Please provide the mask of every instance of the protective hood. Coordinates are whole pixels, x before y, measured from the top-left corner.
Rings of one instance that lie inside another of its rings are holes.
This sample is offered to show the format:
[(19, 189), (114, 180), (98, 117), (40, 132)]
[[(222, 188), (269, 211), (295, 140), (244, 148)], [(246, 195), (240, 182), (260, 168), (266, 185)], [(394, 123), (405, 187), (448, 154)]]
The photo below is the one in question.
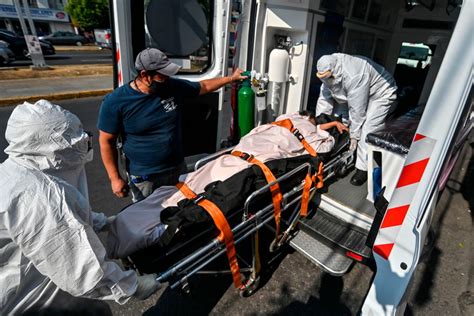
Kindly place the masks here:
[(331, 55), (325, 55), (320, 58), (317, 63), (317, 69), (318, 73), (322, 73), (331, 72), (331, 77), (321, 78), (320, 79), (328, 88), (332, 88), (340, 84), (342, 80), (343, 71), (341, 65), (341, 61), (337, 54), (333, 54)]
[(12, 113), (8, 121), (5, 136), (9, 146), (4, 150), (10, 159), (23, 166), (44, 171), (64, 171), (77, 169), (92, 159), (92, 152), (89, 147), (89, 136), (85, 133), (78, 117), (66, 110), (45, 100), (40, 100), (34, 104), (26, 102), (17, 106)]

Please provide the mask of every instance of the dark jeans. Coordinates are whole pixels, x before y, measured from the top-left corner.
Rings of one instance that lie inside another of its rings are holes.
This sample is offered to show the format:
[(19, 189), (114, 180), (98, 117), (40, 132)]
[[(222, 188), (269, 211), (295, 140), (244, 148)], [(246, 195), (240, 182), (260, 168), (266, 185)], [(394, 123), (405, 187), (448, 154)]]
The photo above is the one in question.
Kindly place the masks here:
[(174, 185), (178, 183), (179, 175), (183, 174), (187, 172), (185, 163), (183, 162), (171, 170), (161, 173), (144, 176), (129, 175), (129, 184), (130, 190), (132, 194), (132, 200), (134, 203), (139, 201), (150, 195), (153, 191), (159, 187), (166, 185)]

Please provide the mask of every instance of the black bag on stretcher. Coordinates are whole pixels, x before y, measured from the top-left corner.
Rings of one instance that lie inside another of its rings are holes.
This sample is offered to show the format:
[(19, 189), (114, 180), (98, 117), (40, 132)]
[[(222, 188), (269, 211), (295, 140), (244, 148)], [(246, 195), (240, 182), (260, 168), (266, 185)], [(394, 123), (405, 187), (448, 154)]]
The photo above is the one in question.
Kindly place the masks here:
[[(237, 265), (231, 229), (241, 222), (244, 203), (251, 193), (265, 186), (305, 163), (309, 163), (311, 167), (302, 169), (287, 180), (273, 185), (252, 204), (250, 214), (269, 204), (273, 204), (277, 235), (279, 228), (282, 194), (301, 184), (306, 178), (304, 194), (308, 195), (310, 186), (322, 186), (322, 160), (316, 153), (330, 152), (334, 145), (334, 137), (313, 124), (306, 115), (293, 114), (279, 117), (277, 122), (257, 127), (244, 137), (231, 153), (221, 156), (193, 172), (180, 176), (180, 183), (175, 186), (161, 187), (144, 200), (125, 208), (118, 216), (110, 230), (107, 245), (109, 256), (116, 258), (130, 257), (137, 268), (143, 273), (162, 272), (217, 236), (222, 243), (226, 245), (228, 258), (232, 265)], [(239, 283), (234, 272), (234, 283)], [(212, 229), (212, 222), (218, 230)], [(193, 245), (188, 247), (192, 239)]]

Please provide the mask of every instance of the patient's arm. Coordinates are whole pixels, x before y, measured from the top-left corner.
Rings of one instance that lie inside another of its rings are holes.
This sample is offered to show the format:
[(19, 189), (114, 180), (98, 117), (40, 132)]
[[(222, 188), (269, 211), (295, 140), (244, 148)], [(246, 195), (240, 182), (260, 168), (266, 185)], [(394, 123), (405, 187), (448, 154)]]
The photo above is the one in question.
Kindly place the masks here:
[(336, 127), (340, 134), (341, 132), (341, 134), (345, 131), (349, 131), (349, 128), (345, 125), (342, 123), (338, 121), (334, 121), (332, 122), (321, 124), (319, 126), (322, 130), (326, 130), (332, 128), (332, 127)]

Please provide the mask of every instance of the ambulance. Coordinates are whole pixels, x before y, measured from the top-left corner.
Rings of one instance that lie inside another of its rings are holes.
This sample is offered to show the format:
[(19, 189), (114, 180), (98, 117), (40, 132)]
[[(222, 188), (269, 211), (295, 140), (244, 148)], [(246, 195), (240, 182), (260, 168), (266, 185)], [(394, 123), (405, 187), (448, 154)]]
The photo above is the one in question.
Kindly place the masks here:
[[(317, 212), (313, 217), (299, 221), (299, 232), (289, 240), (289, 244), (326, 272), (339, 276), (347, 274), (354, 262), (374, 266), (375, 274), (367, 288), (367, 294), (360, 309), (362, 315), (399, 315), (405, 312), (408, 291), (419, 263), (429, 246), (430, 226), (438, 198), (474, 124), (473, 104), (472, 100), (474, 48), (472, 33), (474, 29), (474, 0), (468, 0), (394, 0), (142, 0), (111, 0), (112, 48), (114, 52), (114, 87), (129, 83), (135, 76), (134, 62), (138, 53), (146, 47), (157, 47), (182, 67), (177, 77), (195, 81), (227, 75), (237, 68), (249, 71), (255, 92), (253, 126), (270, 122), (278, 115), (303, 110), (314, 112), (322, 83), (315, 77), (317, 60), (323, 55), (337, 52), (367, 57), (382, 65), (393, 74), (398, 86), (398, 107), (382, 133), (371, 135), (368, 154), (369, 176), (367, 185), (356, 187), (350, 185), (351, 161), (333, 171), (337, 176), (317, 198)], [(233, 85), (188, 101), (183, 109), (184, 145), (187, 157), (198, 157), (218, 151), (234, 144), (238, 139), (238, 85)]]

